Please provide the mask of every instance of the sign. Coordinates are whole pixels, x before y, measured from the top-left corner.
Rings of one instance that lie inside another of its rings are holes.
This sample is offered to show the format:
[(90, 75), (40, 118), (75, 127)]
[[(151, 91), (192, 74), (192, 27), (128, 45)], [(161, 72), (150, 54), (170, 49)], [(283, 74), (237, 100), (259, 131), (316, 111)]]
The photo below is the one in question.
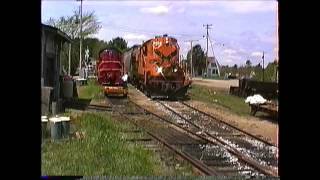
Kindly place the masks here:
[(155, 48), (159, 48), (157, 47), (161, 46), (161, 41), (153, 41), (153, 47)]

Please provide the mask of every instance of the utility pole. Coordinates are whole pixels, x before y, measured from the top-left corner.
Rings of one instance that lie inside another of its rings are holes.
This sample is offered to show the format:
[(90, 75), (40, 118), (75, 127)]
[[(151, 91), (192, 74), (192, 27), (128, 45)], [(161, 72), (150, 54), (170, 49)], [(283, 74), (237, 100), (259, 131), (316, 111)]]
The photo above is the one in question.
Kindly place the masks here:
[(207, 70), (208, 60), (208, 40), (209, 34), (208, 30), (211, 29), (209, 27), (213, 25), (211, 24), (207, 24), (202, 26), (206, 27), (207, 33), (206, 34), (207, 44), (206, 59), (206, 76), (208, 74)]
[(69, 43), (69, 48), (68, 61), (69, 59), (68, 66), (68, 74), (70, 77), (71, 73), (71, 43)]
[(191, 44), (191, 48), (190, 63), (190, 67), (191, 71), (190, 69), (191, 75), (192, 78), (194, 73), (193, 67), (193, 63), (192, 59), (193, 55), (193, 47), (192, 43), (195, 41), (200, 41), (198, 40), (190, 40), (185, 42), (190, 42)]
[(264, 81), (264, 50), (263, 52), (262, 60), (263, 62), (263, 83)]
[(180, 63), (180, 65), (179, 63), (180, 67), (184, 67), (182, 65), (183, 63), (183, 55), (181, 54), (180, 58), (181, 56)]
[[(79, 70), (79, 76), (80, 74), (82, 63), (82, 1), (84, 0), (80, 0), (81, 5), (80, 3), (80, 55)], [(79, 0), (76, 0), (78, 1), (79, 1)]]

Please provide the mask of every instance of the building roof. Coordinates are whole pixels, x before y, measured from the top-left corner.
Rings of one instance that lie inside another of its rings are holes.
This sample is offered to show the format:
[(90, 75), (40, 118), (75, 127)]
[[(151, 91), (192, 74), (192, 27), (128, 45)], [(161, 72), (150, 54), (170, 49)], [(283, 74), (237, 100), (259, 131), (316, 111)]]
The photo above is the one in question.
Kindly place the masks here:
[(216, 58), (214, 57), (208, 57), (208, 62), (211, 63), (215, 63), (216, 62)]
[(72, 42), (71, 38), (66, 34), (57, 28), (47, 25), (43, 24), (41, 24), (41, 29), (52, 32), (58, 35), (65, 41)]
[(214, 57), (208, 57), (208, 63), (215, 63), (219, 68), (220, 66), (220, 65), (216, 58), (215, 59), (215, 55)]

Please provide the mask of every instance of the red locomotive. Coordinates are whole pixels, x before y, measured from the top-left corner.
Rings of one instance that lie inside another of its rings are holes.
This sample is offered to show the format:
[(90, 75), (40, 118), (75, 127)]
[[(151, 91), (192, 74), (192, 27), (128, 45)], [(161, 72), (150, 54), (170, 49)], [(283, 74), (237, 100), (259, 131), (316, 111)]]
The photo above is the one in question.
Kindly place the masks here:
[(191, 82), (183, 68), (179, 64), (179, 46), (176, 39), (165, 35), (163, 36), (156, 37), (147, 41), (140, 46), (134, 46), (126, 52), (125, 52), (123, 56), (125, 67), (125, 71), (129, 73), (130, 82), (138, 88), (148, 96), (152, 98), (174, 98), (181, 97), (185, 95), (189, 86), (190, 86)]
[(127, 87), (127, 76), (124, 71), (124, 66), (121, 55), (122, 54), (117, 51), (112, 49), (104, 49), (99, 52), (99, 58), (97, 64), (97, 76), (99, 84), (103, 86), (104, 88), (104, 92), (106, 96), (127, 96), (128, 92)]

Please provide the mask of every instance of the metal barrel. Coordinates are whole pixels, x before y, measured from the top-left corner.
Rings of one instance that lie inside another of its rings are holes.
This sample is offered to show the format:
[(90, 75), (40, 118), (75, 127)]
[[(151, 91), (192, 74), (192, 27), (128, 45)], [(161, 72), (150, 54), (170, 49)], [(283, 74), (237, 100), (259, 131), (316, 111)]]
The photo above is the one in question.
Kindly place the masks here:
[(48, 121), (47, 116), (42, 116), (41, 119), (41, 123), (42, 137), (43, 140), (48, 137), (49, 133), (48, 135)]
[(42, 122), (42, 128), (41, 126), (42, 134), (42, 139), (44, 139), (48, 137), (48, 134), (47, 131), (48, 133), (47, 128), (47, 124), (49, 123), (45, 122)]
[(60, 117), (60, 120), (62, 124), (62, 137), (65, 138), (69, 138), (70, 130), (70, 117)]
[(62, 124), (61, 120), (60, 122), (52, 122), (51, 120), (50, 124), (51, 132), (51, 139), (54, 140), (58, 140), (62, 138)]
[(62, 134), (63, 138), (69, 138), (70, 126), (70, 121), (62, 121)]

